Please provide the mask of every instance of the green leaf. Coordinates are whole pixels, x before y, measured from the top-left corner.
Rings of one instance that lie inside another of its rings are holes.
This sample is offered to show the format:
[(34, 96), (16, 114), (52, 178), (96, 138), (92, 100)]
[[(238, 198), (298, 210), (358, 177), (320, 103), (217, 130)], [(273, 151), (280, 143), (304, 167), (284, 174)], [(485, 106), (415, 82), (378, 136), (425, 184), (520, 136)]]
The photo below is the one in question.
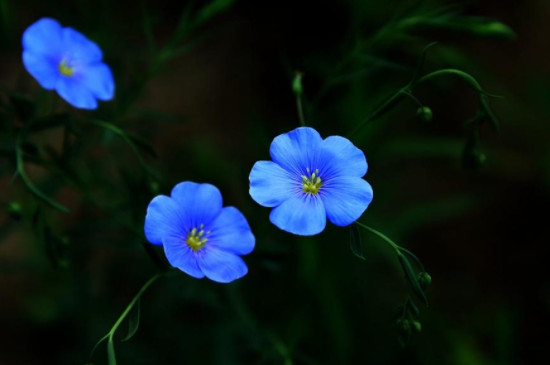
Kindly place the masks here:
[(350, 227), (350, 248), (354, 255), (363, 260), (365, 260), (365, 258), (362, 252), (361, 241), (360, 233), (358, 227), (354, 224), (353, 223)]
[(209, 4), (203, 7), (197, 14), (195, 20), (195, 24), (198, 25), (205, 22), (209, 20), (218, 14), (221, 13), (231, 7), (236, 0), (214, 0)]
[(400, 253), (397, 255), (406, 277), (409, 283), (414, 294), (428, 307), (428, 302), (426, 297), (419, 283), (410, 263), (406, 257)]
[(107, 343), (108, 362), (109, 365), (115, 365), (117, 364), (116, 359), (114, 347), (113, 338), (111, 337), (109, 337), (108, 344)]
[(127, 334), (125, 338), (122, 339), (123, 342), (127, 341), (133, 337), (137, 331), (139, 326), (140, 320), (140, 300), (138, 300), (135, 307), (133, 309), (128, 320), (129, 326), (128, 334)]

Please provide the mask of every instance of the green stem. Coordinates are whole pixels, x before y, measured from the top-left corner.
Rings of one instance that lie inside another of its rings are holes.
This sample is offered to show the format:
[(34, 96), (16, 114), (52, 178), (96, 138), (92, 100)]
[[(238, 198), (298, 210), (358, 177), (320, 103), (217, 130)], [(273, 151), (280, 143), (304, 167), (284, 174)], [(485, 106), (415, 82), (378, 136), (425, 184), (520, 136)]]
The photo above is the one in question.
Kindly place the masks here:
[(348, 135), (349, 136), (353, 135), (363, 128), (366, 123), (377, 118), (383, 114), (389, 109), (399, 102), (408, 92), (408, 88), (405, 87), (399, 90), (390, 97), (383, 103), (377, 108), (367, 117), (356, 126)]
[(355, 223), (361, 227), (367, 230), (380, 238), (390, 245), (395, 251), (397, 254), (401, 254), (400, 249), (402, 248), (394, 242), (389, 238), (387, 236), (371, 227), (357, 221)]
[(391, 246), (395, 250), (396, 254), (401, 255), (405, 253), (412, 257), (419, 266), (421, 271), (425, 271), (423, 265), (416, 255), (415, 255), (410, 251), (400, 246), (394, 242), (388, 237), (382, 233), (373, 228), (362, 223), (358, 221), (354, 222), (359, 226), (363, 228), (377, 236), (383, 240)]
[(109, 339), (112, 340), (114, 335), (116, 331), (120, 325), (130, 312), (134, 306), (140, 299), (147, 289), (157, 280), (166, 273), (158, 273), (149, 279), (142, 287), (134, 297), (127, 307), (115, 323), (111, 329), (108, 334)]
[(496, 131), (499, 132), (499, 127), (498, 122), (491, 109), (488, 103), (488, 97), (497, 97), (499, 96), (490, 94), (483, 90), (478, 81), (470, 75), (458, 69), (442, 69), (428, 74), (416, 80), (412, 80), (404, 87), (400, 89), (391, 96), (372, 113), (357, 125), (348, 136), (355, 134), (358, 131), (367, 123), (379, 117), (396, 104), (405, 96), (413, 97), (411, 93), (412, 89), (425, 82), (436, 77), (446, 75), (454, 75), (464, 80), (478, 93), (482, 111), (486, 117), (488, 117)]
[(300, 95), (297, 95), (296, 97), (296, 101), (297, 105), (298, 113), (300, 124), (300, 126), (304, 127), (306, 125), (303, 108), (302, 100)]
[(23, 152), (21, 146), (21, 136), (18, 136), (16, 144), (16, 166), (17, 172), (21, 177), (24, 183), (27, 187), (34, 195), (48, 204), (52, 207), (62, 212), (69, 213), (69, 209), (62, 205), (56, 202), (47, 196), (38, 189), (34, 185), (26, 173), (24, 166)]

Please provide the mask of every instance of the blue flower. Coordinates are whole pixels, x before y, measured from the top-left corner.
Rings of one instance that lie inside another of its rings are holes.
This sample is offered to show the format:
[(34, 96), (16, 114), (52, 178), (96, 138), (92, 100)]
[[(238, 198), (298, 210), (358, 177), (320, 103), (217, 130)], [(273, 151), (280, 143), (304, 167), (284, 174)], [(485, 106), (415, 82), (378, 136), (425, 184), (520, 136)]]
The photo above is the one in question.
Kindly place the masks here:
[(353, 145), (348, 139), (338, 136), (330, 136), (323, 140), (316, 130), (308, 127), (302, 127), (274, 138), (270, 148), (270, 154), (273, 161), (257, 161), (250, 172), (250, 195), (260, 205), (273, 208), (270, 214), (270, 221), (280, 229), (298, 235), (316, 235), (324, 230), (327, 218), (336, 226), (346, 226), (351, 224), (361, 216), (373, 199), (372, 187), (362, 177), (367, 173), (367, 163), (363, 152)]
[(86, 109), (97, 109), (97, 100), (109, 100), (113, 98), (114, 92), (114, 81), (110, 68), (102, 62), (102, 52), (98, 45), (70, 27), (62, 27), (55, 19), (43, 18), (34, 23), (25, 30), (22, 37), (23, 53), (23, 62), (26, 69), (38, 82), (45, 89), (50, 90), (55, 89), (62, 98), (75, 107)]
[(147, 209), (144, 228), (145, 234), (149, 242), (156, 245), (163, 245), (166, 256), (171, 265), (196, 278), (206, 277), (217, 282), (227, 283), (244, 276), (248, 270), (246, 264), (239, 256), (250, 253), (254, 248), (255, 240), (247, 221), (240, 211), (233, 207), (222, 207), (222, 196), (217, 188), (209, 184), (199, 184), (192, 182), (183, 182), (176, 185), (173, 189), (170, 197), (162, 195), (155, 197), (150, 203)]

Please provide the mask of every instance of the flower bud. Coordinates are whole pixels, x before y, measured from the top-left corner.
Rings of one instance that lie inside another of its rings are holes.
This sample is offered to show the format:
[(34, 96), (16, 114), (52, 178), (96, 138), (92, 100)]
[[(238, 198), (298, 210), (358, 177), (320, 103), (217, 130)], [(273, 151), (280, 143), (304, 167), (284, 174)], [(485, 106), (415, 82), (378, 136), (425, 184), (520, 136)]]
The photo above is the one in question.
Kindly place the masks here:
[(20, 221), (22, 217), (22, 209), (21, 205), (17, 202), (10, 202), (6, 210), (7, 210), (8, 215), (10, 215), (12, 219), (17, 220), (15, 221)]
[(486, 154), (483, 152), (479, 146), (473, 146), (471, 147), (467, 146), (463, 153), (463, 164), (465, 168), (474, 170), (479, 168), (486, 162), (487, 158)]
[(298, 71), (297, 71), (293, 80), (292, 85), (292, 89), (294, 93), (298, 96), (302, 95), (303, 94), (302, 79), (303, 73)]
[(424, 106), (417, 109), (417, 115), (420, 120), (424, 122), (429, 122), (432, 120), (433, 116), (432, 110), (428, 107), (426, 106)]
[(413, 325), (411, 326), (413, 331), (417, 333), (421, 331), (422, 327), (421, 323), (418, 321), (413, 320), (411, 323)]
[(420, 272), (418, 275), (417, 280), (419, 283), (422, 289), (422, 290), (426, 290), (429, 285), (430, 285), (432, 280), (430, 275), (426, 272)]

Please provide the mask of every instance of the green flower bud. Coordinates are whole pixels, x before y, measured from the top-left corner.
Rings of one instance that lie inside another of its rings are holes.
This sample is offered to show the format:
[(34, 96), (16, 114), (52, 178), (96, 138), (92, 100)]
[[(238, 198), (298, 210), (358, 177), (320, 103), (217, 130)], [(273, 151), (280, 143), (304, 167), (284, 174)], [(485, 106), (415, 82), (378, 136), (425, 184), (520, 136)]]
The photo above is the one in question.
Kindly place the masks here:
[(424, 106), (417, 109), (417, 115), (420, 120), (424, 122), (429, 122), (432, 120), (433, 116), (432, 110), (428, 107), (426, 106)]
[(21, 205), (17, 202), (10, 202), (6, 210), (9, 216), (10, 215), (15, 221), (20, 221), (22, 217), (22, 209)]
[(302, 80), (303, 74), (304, 73), (300, 72), (297, 71), (293, 80), (292, 85), (292, 89), (295, 94), (299, 96), (303, 94)]
[(430, 275), (426, 272), (420, 272), (417, 277), (417, 281), (418, 281), (422, 289), (422, 290), (426, 290), (429, 285), (430, 285), (432, 280)]
[(487, 158), (486, 154), (483, 152), (479, 146), (467, 146), (463, 153), (463, 164), (465, 168), (475, 170), (480, 168), (486, 162)]
[(420, 322), (418, 321), (412, 321), (412, 330), (417, 333), (421, 331), (422, 330), (422, 326)]

